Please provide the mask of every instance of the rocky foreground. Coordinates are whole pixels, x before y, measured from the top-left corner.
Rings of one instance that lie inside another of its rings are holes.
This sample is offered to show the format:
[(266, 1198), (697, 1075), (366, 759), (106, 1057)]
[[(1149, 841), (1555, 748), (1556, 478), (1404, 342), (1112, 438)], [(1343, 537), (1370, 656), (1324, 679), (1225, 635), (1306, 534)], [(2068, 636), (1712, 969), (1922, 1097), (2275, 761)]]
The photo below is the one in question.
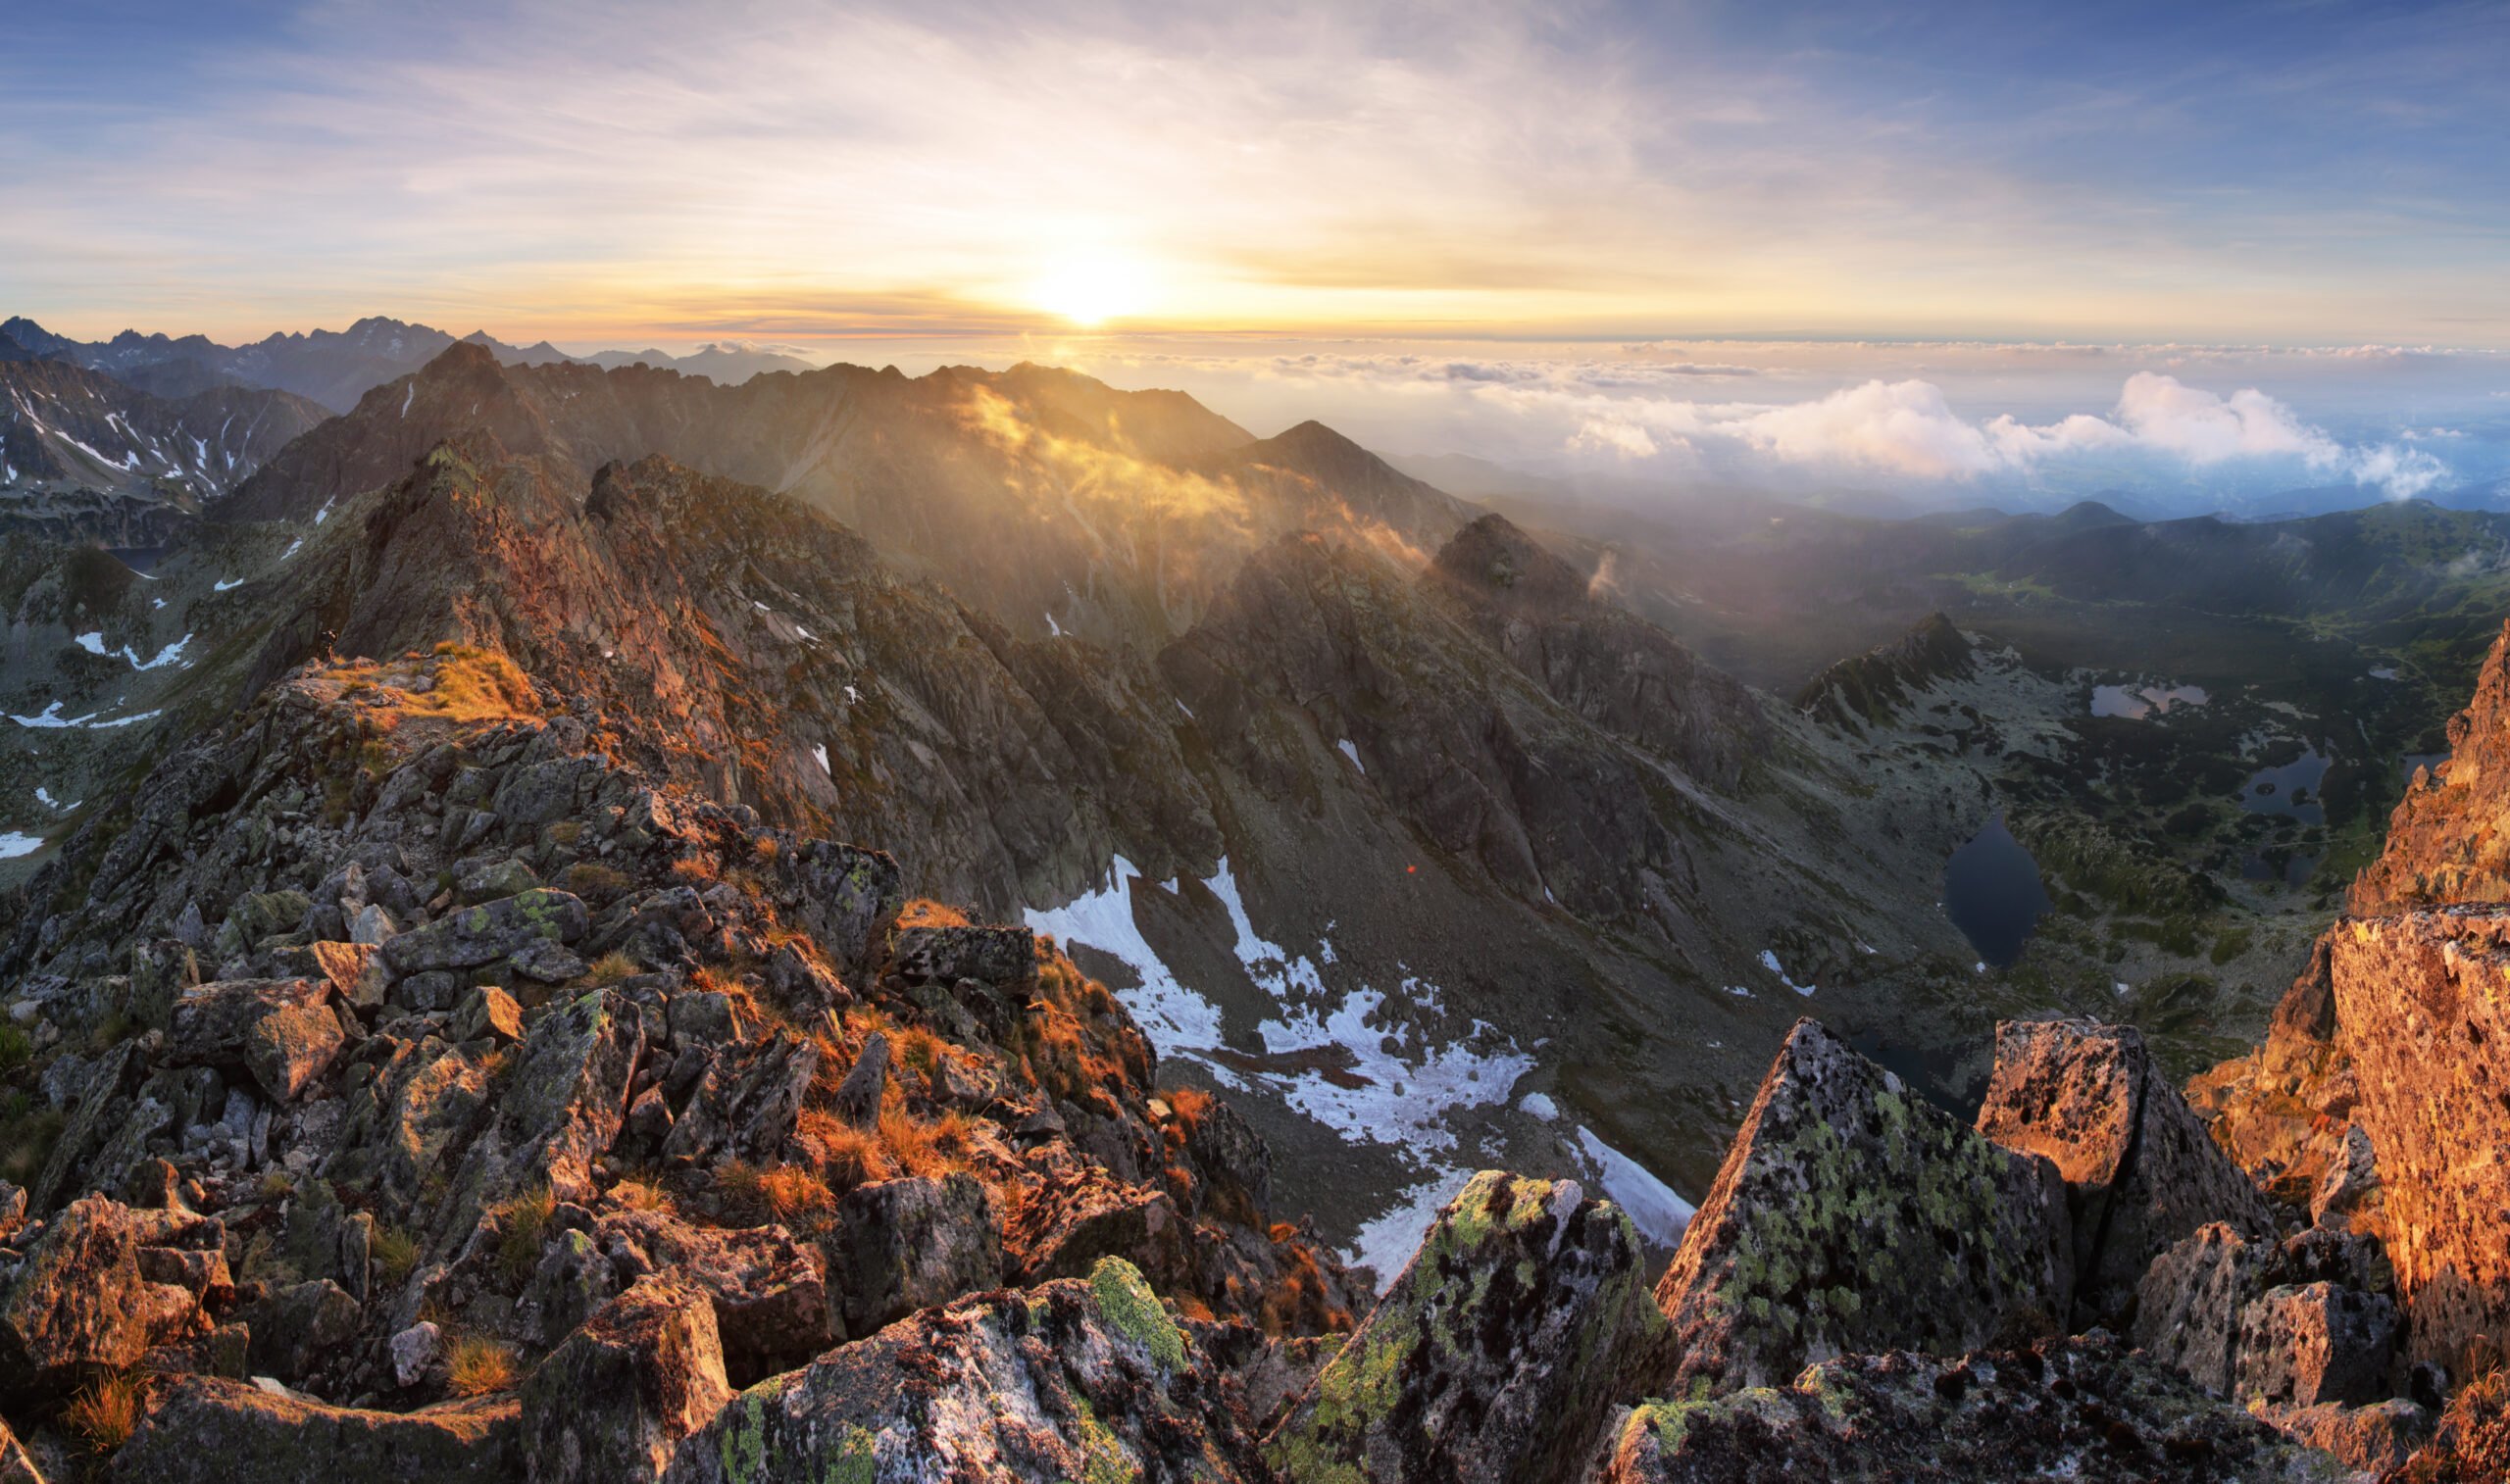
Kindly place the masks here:
[(1384, 1295), (1273, 1205), (1267, 1149), (1221, 1101), (1162, 1085), (1147, 1044), (1115, 999), (1046, 941), (908, 899), (888, 856), (763, 825), (621, 760), (600, 716), (493, 649), (450, 645), (386, 661), (326, 661), (292, 669), (238, 717), (157, 767), (30, 884), (5, 956), (7, 1105), (0, 1112), (0, 1479), (256, 1480), (1471, 1480), (2499, 1478), (2510, 1448), (2499, 1342), (2510, 1292), (2503, 1156), (2510, 1132), (2510, 916), (2448, 893), (2501, 880), (2482, 794), (2510, 719), (2480, 701), (2447, 772), (2410, 796), (2368, 915), (2336, 925), (2257, 1055), (2199, 1077), (2192, 1108), (2129, 1029), (2073, 1019), (2006, 1022), (1979, 1116), (1953, 1118), (1810, 1019), (1788, 1034), (1670, 1269), (1652, 1273), (1628, 1217), (1571, 1183), (1481, 1174), (1448, 1205)]

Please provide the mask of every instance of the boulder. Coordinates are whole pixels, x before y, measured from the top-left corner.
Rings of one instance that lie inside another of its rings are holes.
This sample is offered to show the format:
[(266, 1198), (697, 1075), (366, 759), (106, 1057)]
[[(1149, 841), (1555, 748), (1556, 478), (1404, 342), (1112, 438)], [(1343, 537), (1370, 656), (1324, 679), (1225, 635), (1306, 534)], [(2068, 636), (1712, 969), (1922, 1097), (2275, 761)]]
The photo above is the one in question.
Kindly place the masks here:
[(840, 1084), (835, 1097), (836, 1110), (853, 1123), (869, 1127), (877, 1118), (886, 1087), (891, 1054), (889, 1039), (884, 1032), (875, 1032), (870, 1036)]
[(1578, 1477), (1601, 1434), (1616, 1393), (1662, 1375), (1670, 1360), (1670, 1328), (1649, 1299), (1639, 1242), (1627, 1216), (1613, 1204), (1586, 1198), (1577, 1182), (1518, 1179), (1490, 1170), (1478, 1175), (1440, 1212), (1416, 1255), (1379, 1307), (1324, 1367), (1266, 1445), (1267, 1456), (1286, 1478), (1394, 1481), (1560, 1481)]
[(2332, 1217), (2343, 1221), (2378, 1205), (2380, 1190), (2375, 1151), (2367, 1132), (2358, 1123), (2346, 1125), (2337, 1157), (2331, 1162), (2325, 1175), (2312, 1194), (2310, 1210), (2313, 1222), (2325, 1223)]
[(522, 1476), (515, 1402), (510, 1398), (477, 1399), (404, 1413), (341, 1408), (233, 1380), (189, 1374), (170, 1381), (130, 1438), (111, 1459), (102, 1475), (115, 1484), (313, 1484), (317, 1481), (405, 1481), (409, 1484), (502, 1484)]
[(526, 1477), (537, 1484), (593, 1484), (660, 1478), (680, 1441), (707, 1424), (733, 1394), (727, 1380), (711, 1303), (696, 1287), (675, 1279), (649, 1276), (609, 1302), (543, 1360), (523, 1386), (521, 1439)]
[(2328, 1459), (2256, 1418), (2210, 1398), (2179, 1375), (2099, 1333), (2039, 1341), (2031, 1347), (1941, 1359), (1900, 1351), (1836, 1358), (1814, 1364), (1783, 1388), (1756, 1387), (1727, 1395), (1641, 1404), (1628, 1414), (1612, 1447), (1601, 1484), (1751, 1484), (1794, 1480), (1887, 1484), (1908, 1480), (2071, 1479), (2108, 1484), (2334, 1483)]
[(1110, 1260), (1085, 1279), (1059, 1280), (1022, 1293), (990, 1293), (919, 1314), (742, 1392), (677, 1454), (665, 1477), (675, 1484), (743, 1484), (766, 1479), (1203, 1480), (1223, 1484), (1271, 1479), (1228, 1401), (1223, 1376), (1130, 1264)]
[(458, 1142), (475, 1124), (489, 1096), (486, 1071), (431, 1033), (413, 1040), (378, 1038), (391, 1049), (376, 1065), (376, 1075), (354, 1085), (343, 1100), (347, 1111), (323, 1172), (337, 1183), (372, 1185), (398, 1205), (414, 1201), (430, 1174), (459, 1154)]
[(1901, 1348), (1954, 1354), (2059, 1328), (2072, 1292), (2072, 1250), (2063, 1184), (2048, 1160), (2004, 1149), (1930, 1104), (1810, 1019), (1799, 1019), (1764, 1079), (1709, 1193), (1655, 1293), (1682, 1344), (1680, 1389), (1776, 1385), (1822, 1357)]
[[(225, 1228), (217, 1219), (176, 1212), (137, 1210), (96, 1195), (72, 1202), (14, 1263), (0, 1267), (0, 1394), (64, 1391), (99, 1370), (126, 1370), (137, 1366), (150, 1349), (206, 1333), (211, 1325), (199, 1303), (202, 1291), (224, 1276), (224, 1263), (142, 1258), (151, 1248), (205, 1255), (224, 1253)], [(199, 1288), (187, 1281), (197, 1271)]]
[(2198, 1229), (2153, 1261), (2140, 1286), (2132, 1333), (2133, 1343), (2217, 1396), (2230, 1395), (2239, 1365), (2242, 1317), (2249, 1302), (2260, 1289), (2265, 1253), (2227, 1224), (2214, 1223)]
[(386, 986), (375, 962), (376, 954), (373, 945), (334, 941), (318, 941), (309, 947), (315, 965), (328, 984), (346, 1002), (360, 1009), (380, 1008)]
[(905, 901), (902, 873), (894, 859), (886, 853), (817, 839), (781, 856), (799, 899), (798, 920), (848, 980), (860, 980), (885, 954), (888, 935)]
[(2274, 1287), (2245, 1307), (2240, 1322), (2241, 1350), (2234, 1393), (2240, 1402), (2307, 1409), (2330, 1403), (2358, 1405), (2383, 1399), (2397, 1333), (2394, 1304), (2386, 1296), (2323, 1282)]
[(2381, 1478), (2401, 1465), (2434, 1434), (2434, 1419), (2427, 1408), (2400, 1397), (2357, 1408), (2331, 1403), (2294, 1410), (2269, 1410), (2263, 1415), (2291, 1437), (2334, 1458), (2344, 1466)]
[(744, 1047), (732, 1048), (716, 1055), (662, 1144), (661, 1157), (670, 1164), (709, 1163), (723, 1158), (770, 1161), (791, 1137), (820, 1058), (816, 1042), (780, 1028)]
[(347, 1043), (347, 1035), (331, 1008), (328, 983), (312, 979), (222, 980), (183, 990), (174, 1006), (168, 1057), (173, 1064), (203, 1064), (244, 1068), (276, 1102), (291, 1102), (329, 1067)]
[(450, 1031), (455, 1040), (465, 1042), (482, 1039), (510, 1042), (521, 1040), (525, 1032), (520, 1005), (502, 989), (494, 986), (480, 986), (473, 989), (455, 1010)]
[(271, 1293), (245, 1310), (240, 1316), (250, 1331), (250, 1363), (256, 1371), (285, 1378), (301, 1377), (312, 1371), (327, 1353), (356, 1335), (362, 1311), (358, 1303), (337, 1284), (325, 1278), (293, 1284)]
[(2076, 1275), (2074, 1328), (2124, 1324), (2145, 1270), (2162, 1251), (2207, 1222), (2224, 1221), (2248, 1234), (2272, 1233), (2273, 1212), (2251, 1181), (2218, 1149), (2202, 1124), (2155, 1067), (2136, 1029), (2081, 1019), (2000, 1022), (1993, 1073), (1977, 1120), (1978, 1130), (2005, 1148), (2049, 1159), (2066, 1183)]
[(820, 1252), (797, 1242), (781, 1225), (728, 1229), (694, 1226), (667, 1211), (614, 1211), (599, 1216), (593, 1233), (605, 1261), (625, 1282), (650, 1275), (672, 1276), (698, 1286), (712, 1301), (727, 1371), (736, 1382), (803, 1364), (832, 1344), (829, 1298)]
[(538, 942), (571, 944), (584, 937), (590, 921), (584, 904), (571, 893), (545, 888), (536, 888), (454, 911), (438, 920), (391, 937), (382, 947), (383, 957), (398, 976), (429, 971), (475, 968), (508, 958)]
[(608, 991), (596, 990), (542, 1017), (530, 1030), (519, 1051), (519, 1063), (499, 1099), (497, 1125), (509, 1148), (525, 1155), (524, 1163), (543, 1168), (560, 1199), (584, 1200), (592, 1194), (591, 1162), (608, 1150), (624, 1121), (628, 1091), (642, 1049), (642, 1021), (634, 1007)]
[(893, 936), (893, 970), (911, 982), (952, 985), (965, 978), (991, 985), (1014, 986), (1032, 982), (1036, 973), (1034, 933), (1026, 927), (948, 925), (897, 929)]
[(1019, 1282), (1032, 1282), (1086, 1273), (1104, 1257), (1115, 1256), (1157, 1273), (1174, 1271), (1189, 1229), (1166, 1192), (1122, 1183), (1094, 1162), (1074, 1160), (1047, 1165), (1005, 1221), (1003, 1238), (1009, 1269)]
[(844, 1320), (848, 1334), (863, 1336), (919, 1310), (1002, 1284), (1004, 1264), (999, 1223), (984, 1186), (970, 1174), (954, 1173), (941, 1179), (906, 1178), (866, 1184), (847, 1193), (838, 1203), (836, 1243), (845, 1276)]

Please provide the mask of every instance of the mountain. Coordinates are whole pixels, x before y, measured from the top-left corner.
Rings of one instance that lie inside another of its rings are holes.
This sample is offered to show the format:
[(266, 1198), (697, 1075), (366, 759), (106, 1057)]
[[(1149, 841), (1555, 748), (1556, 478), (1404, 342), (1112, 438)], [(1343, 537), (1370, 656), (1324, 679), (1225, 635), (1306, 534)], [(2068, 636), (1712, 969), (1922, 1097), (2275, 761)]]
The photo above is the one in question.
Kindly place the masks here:
[(121, 382), (55, 358), (0, 361), (0, 527), (34, 530), (62, 539), (90, 538), (121, 546), (157, 545), (186, 516), (234, 488), (273, 455), (325, 417), (319, 408), (290, 394), (223, 387), (169, 400), (133, 390)]
[[(2278, 881), (2235, 896), (2178, 852), (2296, 851), (2335, 826), (2333, 765), (2274, 795), (2327, 818), (2247, 810), (2249, 776), (2334, 744), (2278, 690), (2155, 699), (2152, 679), (2053, 668), (1945, 612), (1787, 701), (1741, 684), (1626, 602), (1669, 558), (1540, 531), (1444, 494), (1316, 422), (1261, 440), (1191, 401), (1032, 366), (914, 377), (843, 366), (729, 386), (661, 369), (518, 364), (462, 342), (294, 438), (140, 570), (41, 531), (0, 539), (12, 641), (0, 703), (0, 823), (15, 884), (0, 908), (0, 1411), (53, 1472), (82, 1436), (108, 1477), (256, 1480), (313, 1457), (413, 1475), (709, 1479), (954, 1469), (970, 1477), (1498, 1478), (1858, 1476), (2293, 1477), (2402, 1459), (2494, 1328), (2483, 1141), (2417, 1132), (2487, 1087), (2500, 1036), (2475, 1006), (2487, 933), (2446, 892), (2481, 894), (2487, 702), (2456, 728), (2447, 806), (2408, 799), (2378, 873), (2379, 954), (2338, 923), (2320, 958), (2345, 1023), (2394, 1025), (2346, 1103), (2332, 1082), (2181, 1099), (2179, 1078), (2249, 1045), (2332, 909)], [(2410, 513), (2323, 529), (2332, 557), (2187, 529), (2145, 590), (2095, 567), (2108, 606), (2246, 602), (2273, 562), (2332, 615), (2455, 594), (2456, 518)], [(1944, 913), (1946, 863), (2003, 814), (2050, 911), (1995, 968)], [(1990, 540), (2047, 568), (2146, 528), (2083, 510), (2019, 526), (1764, 536), (1935, 552)], [(2392, 1196), (2300, 1191), (2242, 1141), (2257, 1126), (2350, 1179), (2353, 1107)], [(2295, 988), (2268, 1047), (2328, 1019)], [(1749, 555), (1739, 520), (1699, 538)]]
[[(126, 330), (104, 342), (82, 342), (60, 336), (22, 317), (0, 323), (0, 333), (35, 354), (72, 362), (161, 397), (177, 397), (227, 384), (291, 391), (335, 412), (348, 412), (369, 389), (418, 369), (456, 342), (455, 337), (429, 326), (377, 316), (360, 320), (344, 331), (280, 332), (244, 346), (227, 347), (197, 334), (176, 337)], [(520, 365), (641, 363), (736, 383), (766, 371), (809, 370), (805, 360), (757, 347), (710, 345), (683, 359), (653, 351), (633, 354), (606, 352), (591, 358), (572, 357), (546, 342), (516, 348), (477, 330), (459, 342), (480, 346), (506, 364)]]

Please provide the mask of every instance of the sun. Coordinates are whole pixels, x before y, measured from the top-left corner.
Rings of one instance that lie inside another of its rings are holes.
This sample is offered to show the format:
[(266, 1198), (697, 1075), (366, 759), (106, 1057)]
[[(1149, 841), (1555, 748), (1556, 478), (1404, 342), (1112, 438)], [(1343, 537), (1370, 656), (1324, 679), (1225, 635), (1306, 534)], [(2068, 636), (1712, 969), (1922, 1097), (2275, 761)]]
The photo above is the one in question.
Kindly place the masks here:
[(1055, 264), (1033, 286), (1029, 297), (1036, 308), (1082, 327), (1093, 327), (1139, 310), (1145, 287), (1138, 268), (1115, 257), (1071, 258)]

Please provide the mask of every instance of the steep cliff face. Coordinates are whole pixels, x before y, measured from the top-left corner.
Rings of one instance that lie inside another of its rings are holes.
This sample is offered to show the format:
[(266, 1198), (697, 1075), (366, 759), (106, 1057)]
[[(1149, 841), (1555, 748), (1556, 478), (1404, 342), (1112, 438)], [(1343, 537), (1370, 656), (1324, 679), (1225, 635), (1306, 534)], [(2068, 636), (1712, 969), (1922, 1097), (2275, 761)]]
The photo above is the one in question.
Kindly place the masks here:
[(2391, 817), (2385, 846), (2379, 858), (2359, 874), (2348, 895), (2348, 911), (2363, 917), (2426, 907), (2510, 901), (2510, 624), (2506, 624), (2484, 664), (2471, 704), (2448, 723), (2449, 758), (2435, 766), (2420, 768)]
[(2510, 895), (2503, 828), (2510, 803), (2510, 633), (2488, 657), (2470, 707), (2449, 723), (2452, 756), (2435, 769), (2421, 769), (2394, 816), (2385, 850), (2353, 885), (2350, 917), (2328, 930), (2313, 965), (2284, 1000), (2265, 1047), (2197, 1078), (2190, 1091), (2214, 1114), (2217, 1139), (2285, 1199), (2313, 1215), (2384, 1237), (2405, 1313), (2407, 1353), (2462, 1380), (2498, 1364), (2500, 1338), (2510, 1314), (2510, 1060), (2504, 985), (2510, 982), (2510, 916), (2491, 905)]

